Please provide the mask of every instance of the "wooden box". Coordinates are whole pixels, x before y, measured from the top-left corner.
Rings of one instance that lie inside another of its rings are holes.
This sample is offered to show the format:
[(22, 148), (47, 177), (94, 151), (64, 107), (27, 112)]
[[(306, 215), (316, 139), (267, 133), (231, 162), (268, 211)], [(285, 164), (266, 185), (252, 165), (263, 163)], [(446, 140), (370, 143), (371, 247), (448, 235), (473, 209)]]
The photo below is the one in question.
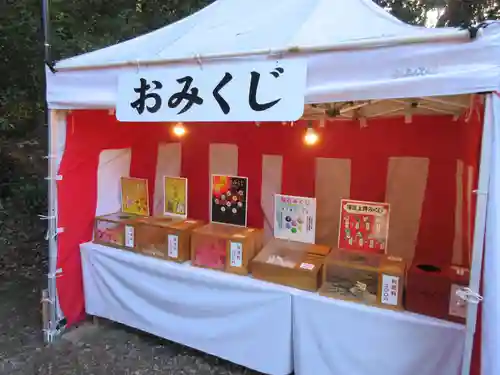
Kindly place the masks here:
[(135, 222), (136, 238), (136, 250), (146, 255), (180, 262), (184, 262), (190, 260), (190, 243), (192, 230), (202, 225), (202, 221), (192, 220), (185, 220), (167, 217), (150, 217)]
[(459, 323), (465, 323), (467, 310), (467, 304), (456, 295), (456, 291), (463, 287), (467, 287), (469, 283), (469, 269), (454, 266), (441, 268), (434, 265), (414, 263), (410, 268), (407, 275), (405, 306), (407, 310), (429, 316), (447, 320)]
[(249, 264), (255, 255), (260, 239), (261, 231), (252, 228), (238, 227), (215, 223), (211, 223), (204, 226), (194, 229), (192, 233), (191, 248), (191, 255), (192, 265), (205, 268), (215, 269), (238, 274), (245, 275), (249, 273)]
[(255, 258), (252, 262), (252, 274), (254, 278), (309, 291), (317, 291), (321, 283), (321, 270), (326, 256), (329, 252), (330, 248), (326, 246), (303, 243), (279, 239), (272, 239)]
[(114, 213), (101, 216), (95, 217), (94, 234), (93, 242), (98, 244), (130, 250), (134, 250), (135, 246), (135, 237), (134, 222), (142, 217), (130, 214), (122, 213)]
[(390, 309), (403, 309), (403, 293), (406, 264), (401, 258), (390, 257), (383, 254), (334, 249), (326, 259), (323, 271), (323, 282), (319, 292), (325, 296), (358, 302)]

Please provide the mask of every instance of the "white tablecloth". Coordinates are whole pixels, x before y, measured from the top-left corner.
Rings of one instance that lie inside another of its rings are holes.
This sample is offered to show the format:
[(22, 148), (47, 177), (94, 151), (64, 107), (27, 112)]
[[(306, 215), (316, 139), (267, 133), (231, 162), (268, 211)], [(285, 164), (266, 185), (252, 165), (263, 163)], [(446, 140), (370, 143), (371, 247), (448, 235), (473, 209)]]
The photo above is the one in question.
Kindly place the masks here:
[(465, 332), (465, 326), (406, 312), (397, 312), (326, 298), (315, 294), (226, 273), (192, 267), (188, 264), (178, 264), (90, 243), (81, 245), (83, 275), (87, 313), (109, 319), (159, 336), (268, 374), (285, 375), (295, 370), (295, 375), (459, 375)]
[(293, 338), (295, 375), (459, 375), (465, 335), (465, 326), (406, 312), (396, 312), (349, 302), (335, 300), (309, 293), (295, 292), (293, 299)]
[(188, 346), (268, 374), (285, 375), (293, 371), (291, 294), (290, 289), (245, 277), (192, 267), (187, 264), (177, 264), (91, 243), (81, 244), (82, 265), (87, 313), (112, 320)]

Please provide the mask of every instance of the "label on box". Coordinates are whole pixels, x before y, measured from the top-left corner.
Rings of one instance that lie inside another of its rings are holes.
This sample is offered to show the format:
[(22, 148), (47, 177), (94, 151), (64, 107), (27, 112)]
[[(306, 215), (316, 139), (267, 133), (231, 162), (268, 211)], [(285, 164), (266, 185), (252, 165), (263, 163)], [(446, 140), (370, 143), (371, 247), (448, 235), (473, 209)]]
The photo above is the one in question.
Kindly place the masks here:
[(398, 306), (399, 286), (399, 277), (388, 275), (383, 274), (382, 276), (381, 303), (388, 305), (394, 306)]
[(125, 228), (125, 247), (132, 248), (134, 247), (134, 227), (129, 225), (126, 225)]
[(461, 298), (457, 295), (457, 291), (461, 289), (462, 287), (456, 284), (452, 284), (450, 292), (449, 315), (465, 319), (467, 315), (467, 303)]
[(243, 260), (242, 259), (243, 252), (242, 249), (242, 244), (238, 242), (230, 242), (230, 259), (231, 267), (242, 267)]
[(176, 235), (169, 234), (168, 237), (168, 256), (175, 259), (178, 258), (178, 236)]
[(301, 263), (300, 266), (300, 268), (308, 270), (313, 270), (315, 266), (313, 264), (307, 263)]

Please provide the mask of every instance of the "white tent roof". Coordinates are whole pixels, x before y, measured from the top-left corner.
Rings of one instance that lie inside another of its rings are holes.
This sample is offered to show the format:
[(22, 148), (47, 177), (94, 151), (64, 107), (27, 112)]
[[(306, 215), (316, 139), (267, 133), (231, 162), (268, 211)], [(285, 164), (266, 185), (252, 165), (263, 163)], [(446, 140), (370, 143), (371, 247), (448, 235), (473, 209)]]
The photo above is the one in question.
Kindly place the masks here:
[(308, 78), (306, 96), (306, 103), (332, 102), (336, 101), (457, 94), (490, 91), (500, 86), (500, 27), (493, 25), (487, 28), (477, 40), (470, 41), (467, 31), (455, 29), (429, 29), (408, 25), (396, 19), (369, 0), (218, 0), (211, 5), (187, 18), (148, 34), (104, 49), (61, 61), (56, 65), (57, 73), (48, 73), (48, 101), (51, 108), (108, 108), (116, 105), (118, 75), (127, 70), (147, 69), (148, 63), (192, 63), (197, 59), (209, 64), (213, 58), (262, 58), (300, 54), (308, 58)]
[(331, 46), (363, 41), (378, 41), (383, 42), (390, 38), (451, 36), (464, 41), (464, 33), (454, 29), (433, 29), (411, 26), (400, 21), (379, 7), (370, 0), (235, 0), (218, 0), (211, 5), (184, 19), (143, 36), (94, 52), (63, 61), (58, 64), (58, 68), (89, 66), (116, 63), (186, 58), (192, 58), (196, 56), (219, 55), (228, 53), (239, 54), (248, 54), (254, 51)]

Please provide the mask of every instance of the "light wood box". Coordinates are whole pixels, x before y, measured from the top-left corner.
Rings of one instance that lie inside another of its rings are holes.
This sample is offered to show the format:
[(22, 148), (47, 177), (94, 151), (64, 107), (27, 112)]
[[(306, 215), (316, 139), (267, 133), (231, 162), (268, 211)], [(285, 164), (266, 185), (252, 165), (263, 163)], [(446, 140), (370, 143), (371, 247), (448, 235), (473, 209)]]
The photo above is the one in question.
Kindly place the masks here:
[(330, 251), (329, 247), (321, 245), (309, 244), (278, 239), (272, 239), (255, 258), (252, 262), (252, 274), (254, 278), (309, 291), (317, 291), (321, 283), (321, 270), (326, 256)]
[(211, 223), (193, 230), (191, 244), (191, 257), (192, 265), (198, 267), (214, 269), (236, 274), (245, 275), (249, 274), (249, 265), (251, 260), (255, 255), (258, 247), (262, 242), (262, 231), (252, 228), (247, 228), (214, 223)]
[(326, 259), (323, 271), (323, 282), (319, 292), (322, 295), (334, 298), (353, 301), (389, 309), (403, 310), (403, 294), (406, 264), (401, 258), (391, 257), (387, 255), (357, 251), (334, 249)]
[(125, 213), (118, 212), (110, 214), (98, 216), (95, 218), (94, 229), (94, 235), (93, 242), (98, 244), (133, 251), (135, 248), (135, 243), (134, 239), (135, 235), (134, 223), (139, 219), (143, 219), (143, 217)]
[(192, 230), (204, 224), (200, 221), (187, 219), (188, 220), (166, 217), (153, 217), (139, 220), (134, 223), (136, 232), (136, 250), (146, 255), (178, 262), (184, 262), (190, 260), (190, 245)]

